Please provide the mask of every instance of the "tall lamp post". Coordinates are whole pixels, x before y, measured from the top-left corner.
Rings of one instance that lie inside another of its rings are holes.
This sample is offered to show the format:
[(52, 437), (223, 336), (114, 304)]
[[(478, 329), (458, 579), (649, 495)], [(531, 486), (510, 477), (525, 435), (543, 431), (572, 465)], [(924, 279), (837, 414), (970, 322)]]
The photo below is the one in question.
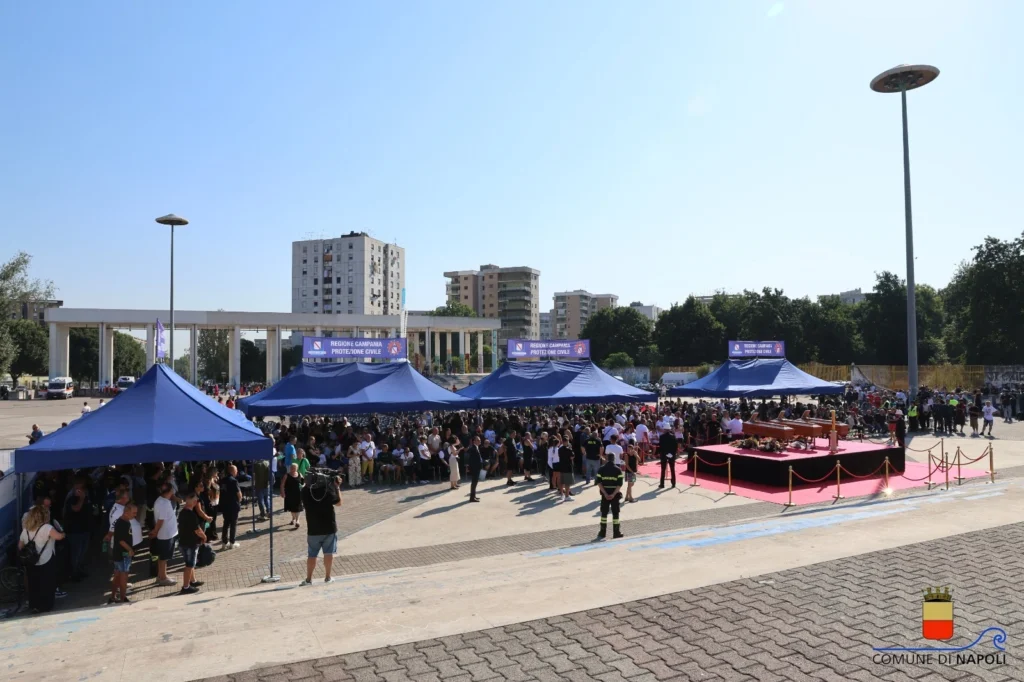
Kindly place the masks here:
[(908, 354), (908, 403), (916, 399), (918, 387), (918, 371), (913, 239), (907, 110), (907, 91), (921, 87), (933, 81), (939, 74), (937, 67), (926, 65), (900, 65), (877, 75), (870, 83), (871, 90), (882, 93), (900, 93), (902, 104), (902, 121), (906, 243), (907, 283), (907, 332)]
[[(174, 331), (175, 327), (174, 312), (174, 230), (176, 226), (184, 226), (190, 223), (188, 220), (174, 214), (169, 214), (156, 219), (156, 223), (163, 225), (170, 226), (171, 230), (170, 249), (170, 301), (169, 340), (170, 362), (171, 370), (174, 371)], [(193, 382), (195, 378), (191, 378)]]

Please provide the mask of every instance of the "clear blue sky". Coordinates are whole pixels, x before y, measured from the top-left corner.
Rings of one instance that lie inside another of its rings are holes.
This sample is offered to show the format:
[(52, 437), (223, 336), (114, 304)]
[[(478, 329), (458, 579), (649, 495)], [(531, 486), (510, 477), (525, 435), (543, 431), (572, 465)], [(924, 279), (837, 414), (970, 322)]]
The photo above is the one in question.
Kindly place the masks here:
[[(2, 259), (23, 248), (34, 256), (34, 275), (53, 279), (67, 306), (161, 308), (167, 302), (168, 234), (152, 218), (173, 211), (192, 220), (177, 241), (177, 306), (182, 309), (289, 310), (291, 240), (362, 229), (407, 248), (409, 306), (422, 309), (443, 303), (443, 271), (492, 263), (538, 267), (545, 310), (554, 291), (579, 288), (666, 306), (693, 293), (776, 286), (797, 297), (872, 285), (875, 270), (905, 271), (899, 98), (870, 92), (870, 78), (897, 63), (932, 63), (943, 71), (938, 80), (909, 98), (918, 281), (941, 286), (984, 235), (1009, 238), (1020, 233), (1020, 180), (1024, 2), (871, 2), (742, 0), (734, 2), (488, 2), (194, 2), (4, 3), (0, 8), (0, 202), (4, 215)], [(235, 281), (210, 278), (221, 268)]]

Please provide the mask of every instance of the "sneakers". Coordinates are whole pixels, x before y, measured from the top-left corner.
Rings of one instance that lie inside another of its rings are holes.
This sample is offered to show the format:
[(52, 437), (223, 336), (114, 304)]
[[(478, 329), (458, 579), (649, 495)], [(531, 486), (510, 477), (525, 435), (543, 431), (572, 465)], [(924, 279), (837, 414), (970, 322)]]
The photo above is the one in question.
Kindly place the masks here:
[(326, 577), (324, 580), (325, 583), (331, 583), (335, 582), (335, 578), (333, 577)]
[(303, 586), (308, 586), (312, 584), (310, 579), (305, 579), (298, 585)]
[(193, 587), (198, 588), (203, 586), (205, 582), (201, 581), (192, 581), (189, 586)]
[(164, 579), (155, 581), (158, 586), (173, 586), (177, 584), (175, 580), (168, 578), (164, 578)]
[(199, 588), (190, 585), (190, 586), (182, 588), (178, 594), (184, 595), (188, 595), (195, 594), (199, 592)]
[(63, 598), (67, 597), (68, 593), (58, 588), (58, 589), (55, 590), (55, 598)]
[(232, 550), (233, 549), (239, 549), (240, 547), (240, 543), (236, 542), (231, 545)]

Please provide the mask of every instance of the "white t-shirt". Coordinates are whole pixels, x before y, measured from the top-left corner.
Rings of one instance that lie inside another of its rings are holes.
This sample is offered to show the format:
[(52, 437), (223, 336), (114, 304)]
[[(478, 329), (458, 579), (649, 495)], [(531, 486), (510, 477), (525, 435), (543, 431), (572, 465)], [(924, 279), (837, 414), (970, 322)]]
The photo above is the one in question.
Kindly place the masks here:
[(88, 405), (84, 405), (81, 411), (82, 416), (91, 412), (91, 407)]
[(53, 529), (53, 525), (46, 523), (31, 533), (25, 529), (21, 530), (20, 541), (26, 544), (30, 541), (34, 543), (39, 553), (39, 559), (36, 565), (41, 565), (45, 564), (52, 558), (54, 551), (54, 541), (51, 540), (49, 534)]
[(358, 445), (359, 454), (369, 460), (375, 459), (376, 455), (376, 449), (375, 444), (371, 441), (361, 441)]
[(604, 428), (602, 436), (604, 441), (609, 441), (611, 436), (611, 435), (619, 433), (615, 427), (616, 426), (609, 425)]
[(640, 423), (635, 427), (634, 431), (639, 442), (647, 442), (649, 439), (649, 429), (644, 423)]
[(124, 505), (115, 502), (109, 514), (109, 531), (114, 532), (116, 521), (120, 519), (123, 514), (124, 509)]
[(734, 418), (727, 422), (727, 426), (728, 432), (732, 435), (737, 435), (743, 433), (743, 424), (742, 420), (738, 418)]
[(162, 540), (168, 540), (177, 536), (178, 530), (178, 526), (173, 503), (169, 499), (159, 496), (154, 504), (154, 522), (164, 521), (157, 534), (157, 539)]
[(418, 449), (419, 455), (422, 460), (430, 460), (431, 456), (429, 448), (426, 443), (420, 443), (417, 449)]
[(606, 456), (609, 455), (613, 456), (616, 465), (622, 465), (622, 458), (623, 451), (622, 447), (616, 444), (610, 444), (604, 447)]
[(560, 460), (559, 453), (559, 448), (556, 446), (552, 446), (548, 448), (548, 466), (553, 469), (557, 466)]
[(995, 409), (992, 405), (987, 405), (982, 408), (983, 417), (985, 421), (992, 421), (994, 418)]

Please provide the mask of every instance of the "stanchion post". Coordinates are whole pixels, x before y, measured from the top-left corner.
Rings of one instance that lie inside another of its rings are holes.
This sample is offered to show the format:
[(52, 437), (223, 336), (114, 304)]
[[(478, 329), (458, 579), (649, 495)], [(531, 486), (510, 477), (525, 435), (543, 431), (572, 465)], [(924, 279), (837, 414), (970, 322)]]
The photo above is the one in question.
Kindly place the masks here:
[(889, 489), (889, 467), (890, 465), (888, 456), (886, 456), (884, 460), (884, 477), (885, 489)]
[(731, 462), (731, 457), (728, 457), (726, 463), (727, 469), (728, 489), (725, 495), (731, 495), (735, 494), (732, 490), (732, 485)]
[(991, 444), (989, 446), (989, 466), (990, 482), (994, 484), (995, 480), (994, 457), (993, 448)]
[(948, 461), (946, 460), (946, 456), (943, 451), (943, 466), (945, 477), (945, 488), (948, 492), (949, 488), (949, 471), (950, 467)]
[(958, 472), (956, 477), (957, 485), (961, 485), (964, 478), (962, 475), (961, 464), (961, 456), (962, 452), (960, 447), (957, 447), (956, 454), (956, 461)]
[(697, 472), (698, 464), (700, 459), (698, 455), (694, 454), (693, 457), (693, 479), (690, 487), (700, 487), (697, 479)]
[[(934, 469), (932, 467), (933, 460), (935, 459), (931, 452), (934, 446), (927, 450), (928, 456), (928, 472), (926, 482), (929, 491), (934, 483), (932, 479), (932, 474), (934, 473)], [(906, 463), (904, 463), (905, 470), (906, 472)]]
[(845, 499), (841, 494), (841, 466), (838, 461), (836, 464), (836, 474), (837, 490), (836, 494), (832, 499), (838, 500)]
[(789, 465), (788, 470), (788, 501), (784, 506), (789, 507), (794, 506), (792, 501), (793, 485), (793, 469), (792, 465)]

